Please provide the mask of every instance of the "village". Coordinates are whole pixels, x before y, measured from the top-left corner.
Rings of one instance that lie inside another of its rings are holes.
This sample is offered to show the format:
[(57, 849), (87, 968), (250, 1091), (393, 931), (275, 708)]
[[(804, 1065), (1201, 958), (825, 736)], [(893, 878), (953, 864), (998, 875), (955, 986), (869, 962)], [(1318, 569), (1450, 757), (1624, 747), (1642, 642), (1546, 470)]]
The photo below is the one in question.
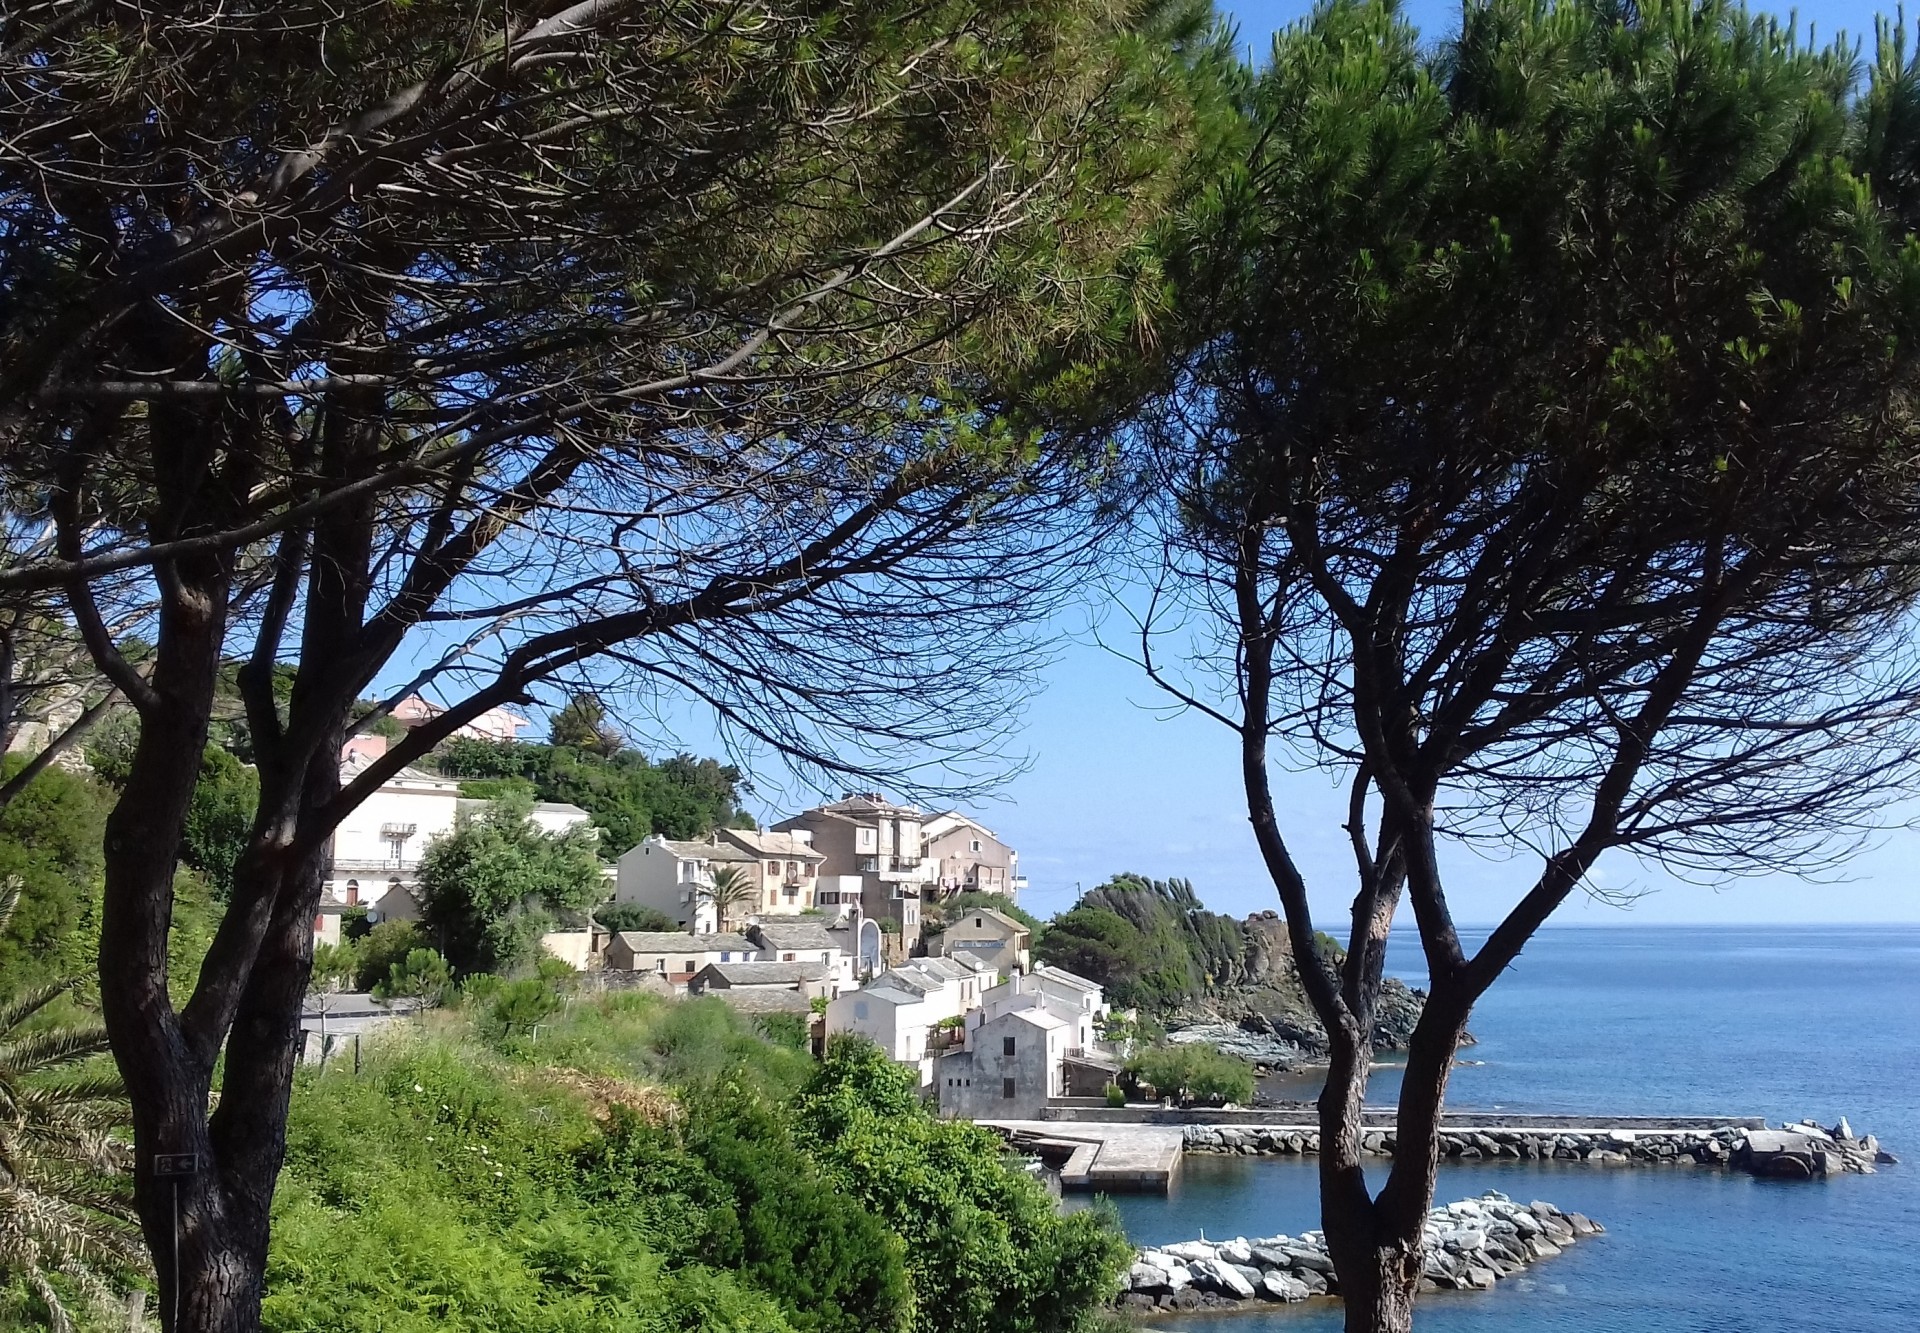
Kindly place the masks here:
[[(1016, 851), (980, 822), (958, 811), (932, 814), (864, 792), (808, 809), (763, 829), (721, 828), (696, 841), (654, 835), (604, 860), (606, 902), (541, 937), (543, 953), (570, 966), (591, 989), (641, 989), (676, 998), (712, 996), (743, 1012), (806, 1014), (816, 1052), (842, 1033), (869, 1038), (894, 1061), (915, 1070), (923, 1093), (943, 1114), (974, 1119), (1031, 1120), (1053, 1099), (1102, 1096), (1120, 1074), (1120, 1060), (1100, 1043), (1109, 1008), (1098, 983), (1032, 959), (1030, 927), (981, 898), (1014, 904), (1025, 885)], [(324, 896), (314, 922), (315, 946), (340, 943), (343, 920), (419, 922), (424, 911), (417, 878), (427, 847), (487, 804), (462, 794), (459, 780), (404, 766), (341, 823), (335, 834)], [(406, 1002), (324, 991), (309, 998), (303, 1018), (307, 1060), (322, 1061), (341, 1041), (395, 1022), (409, 1011)], [(528, 723), (508, 709), (495, 709), (461, 729), (469, 738), (512, 742)], [(550, 835), (590, 825), (588, 811), (563, 801), (534, 805), (531, 820)], [(622, 905), (646, 909), (676, 930), (627, 930), (601, 924), (600, 913)], [(387, 751), (382, 736), (358, 735), (341, 752), (343, 781)], [(431, 717), (431, 706), (413, 698), (394, 711), (404, 725)], [(939, 930), (923, 929), (923, 912), (964, 896), (965, 911), (938, 914)]]

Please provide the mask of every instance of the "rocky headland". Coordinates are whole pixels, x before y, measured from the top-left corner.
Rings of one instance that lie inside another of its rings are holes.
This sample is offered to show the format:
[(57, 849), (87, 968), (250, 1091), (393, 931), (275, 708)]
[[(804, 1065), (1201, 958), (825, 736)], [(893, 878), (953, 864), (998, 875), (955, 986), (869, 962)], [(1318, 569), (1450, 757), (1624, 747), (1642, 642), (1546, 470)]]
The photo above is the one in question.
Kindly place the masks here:
[[(1123, 1309), (1141, 1313), (1166, 1309), (1235, 1308), (1258, 1302), (1293, 1302), (1338, 1294), (1338, 1282), (1321, 1231), (1308, 1231), (1301, 1235), (1219, 1241), (1196, 1240), (1139, 1251), (1119, 1301)], [(1431, 1210), (1425, 1222), (1422, 1289), (1485, 1290), (1562, 1251), (1580, 1238), (1603, 1232), (1598, 1223), (1543, 1202), (1519, 1204), (1499, 1192), (1491, 1192)]]
[[(1284, 918), (1270, 910), (1239, 921), (1245, 942), (1242, 967), (1200, 996), (1174, 1009), (1166, 1018), (1169, 1040), (1178, 1043), (1201, 1042), (1275, 1071), (1320, 1063), (1328, 1054), (1328, 1036), (1306, 997), (1289, 942)], [(1382, 1052), (1404, 1051), (1417, 1021), (1426, 995), (1390, 977), (1384, 983), (1373, 1034), (1375, 1049)]]

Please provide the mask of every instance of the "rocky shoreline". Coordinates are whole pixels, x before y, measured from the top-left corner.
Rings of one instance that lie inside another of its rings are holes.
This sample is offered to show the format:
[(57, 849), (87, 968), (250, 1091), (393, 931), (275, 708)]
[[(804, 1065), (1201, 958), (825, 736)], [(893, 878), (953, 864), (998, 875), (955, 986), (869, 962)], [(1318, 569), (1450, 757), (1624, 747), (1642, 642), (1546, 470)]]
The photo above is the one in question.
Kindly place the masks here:
[[(1338, 1294), (1338, 1283), (1321, 1231), (1308, 1231), (1297, 1237), (1284, 1236), (1212, 1242), (1201, 1239), (1139, 1251), (1118, 1302), (1122, 1309), (1141, 1314), (1171, 1309), (1240, 1308), (1259, 1302), (1295, 1302)], [(1587, 1218), (1543, 1202), (1519, 1204), (1495, 1190), (1431, 1210), (1425, 1222), (1422, 1290), (1485, 1290), (1570, 1246), (1576, 1239), (1601, 1233), (1605, 1228)]]
[[(1574, 1161), (1621, 1164), (1722, 1166), (1758, 1175), (1791, 1178), (1873, 1173), (1876, 1165), (1897, 1161), (1871, 1134), (1856, 1136), (1845, 1119), (1827, 1129), (1810, 1120), (1775, 1129), (1726, 1126), (1708, 1129), (1600, 1130), (1513, 1128), (1442, 1129), (1439, 1152), (1445, 1158)], [(1191, 1124), (1183, 1128), (1186, 1152), (1262, 1155), (1316, 1155), (1320, 1146), (1316, 1130), (1280, 1127)], [(1396, 1140), (1392, 1130), (1371, 1129), (1361, 1132), (1362, 1152), (1390, 1156)]]
[[(1167, 1018), (1168, 1040), (1176, 1044), (1206, 1044), (1271, 1071), (1284, 1071), (1324, 1062), (1329, 1049), (1326, 1033), (1292, 975), (1276, 973), (1261, 982), (1226, 989), (1183, 1007)], [(1390, 978), (1384, 983), (1373, 1036), (1376, 1049), (1384, 1052), (1404, 1050), (1424, 1004), (1425, 993)], [(1474, 1043), (1469, 1033), (1462, 1045)], [(1248, 927), (1260, 924), (1249, 918)]]

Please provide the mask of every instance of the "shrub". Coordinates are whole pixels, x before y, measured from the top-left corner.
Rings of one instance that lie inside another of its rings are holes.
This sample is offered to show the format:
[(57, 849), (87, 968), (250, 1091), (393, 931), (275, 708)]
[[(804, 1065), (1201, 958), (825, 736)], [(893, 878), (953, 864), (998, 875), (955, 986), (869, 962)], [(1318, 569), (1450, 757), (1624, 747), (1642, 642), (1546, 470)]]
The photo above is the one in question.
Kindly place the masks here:
[(1251, 1102), (1254, 1094), (1255, 1084), (1252, 1066), (1247, 1062), (1205, 1045), (1197, 1043), (1149, 1047), (1134, 1057), (1126, 1068), (1137, 1080), (1151, 1084), (1164, 1095), (1184, 1092), (1195, 1100), (1217, 1099), (1241, 1103)]
[(1127, 1097), (1124, 1089), (1119, 1084), (1108, 1084), (1104, 1091), (1105, 1100), (1108, 1106), (1117, 1108), (1126, 1106)]
[(424, 947), (410, 950), (403, 960), (391, 963), (387, 977), (373, 986), (373, 994), (380, 999), (411, 999), (425, 1003), (438, 1003), (448, 989), (450, 974), (446, 961), (435, 951)]
[(394, 965), (401, 963), (415, 950), (427, 947), (427, 939), (415, 923), (403, 921), (383, 921), (374, 926), (356, 948), (356, 962), (354, 984), (358, 989), (370, 991), (387, 980)]

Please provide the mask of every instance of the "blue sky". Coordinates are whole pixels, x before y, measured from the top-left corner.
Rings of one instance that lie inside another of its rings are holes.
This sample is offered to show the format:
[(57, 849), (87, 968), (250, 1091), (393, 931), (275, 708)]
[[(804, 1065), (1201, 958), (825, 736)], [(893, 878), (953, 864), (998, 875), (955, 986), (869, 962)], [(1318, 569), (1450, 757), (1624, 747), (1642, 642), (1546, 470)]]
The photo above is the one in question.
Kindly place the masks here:
[[(1278, 906), (1249, 835), (1232, 734), (1216, 723), (1195, 715), (1172, 716), (1137, 666), (1100, 646), (1097, 606), (1058, 625), (1067, 643), (1042, 692), (1030, 701), (1023, 740), (1031, 765), (973, 812), (1017, 846), (1031, 886), (1023, 903), (1044, 916), (1069, 906), (1079, 891), (1121, 871), (1190, 878), (1209, 906), (1239, 914)], [(1583, 898), (1568, 903), (1554, 923), (1575, 925), (1920, 922), (1920, 899), (1912, 866), (1920, 860), (1920, 833), (1900, 829), (1854, 859), (1839, 882), (1806, 883), (1786, 877), (1740, 881), (1718, 891), (1675, 881), (1625, 859), (1601, 866), (1601, 880), (1611, 890), (1650, 890), (1628, 911)], [(1284, 830), (1309, 881), (1317, 919), (1337, 929), (1350, 895), (1351, 860), (1340, 827), (1345, 805), (1320, 775), (1280, 773), (1275, 778)], [(1463, 924), (1498, 920), (1530, 879), (1528, 863), (1502, 864), (1463, 852), (1447, 866), (1451, 900)], [(1232, 5), (1248, 48), (1263, 55), (1271, 32), (1309, 11), (1304, 0)], [(1870, 35), (1874, 8), (1867, 3), (1818, 3), (1798, 9), (1802, 21), (1815, 20), (1823, 37), (1839, 28)], [(762, 800), (749, 803), (762, 818), (778, 817), (806, 800), (768, 768), (760, 770)], [(680, 747), (715, 754), (717, 742), (702, 718), (684, 712), (662, 720)], [(1457, 0), (1413, 0), (1406, 8), (1425, 34), (1439, 36), (1456, 23)], [(1128, 640), (1125, 617), (1108, 616), (1103, 631), (1111, 643)]]
[[(1082, 629), (1051, 673), (1049, 687), (1031, 705), (1025, 739), (1033, 764), (978, 813), (1019, 847), (1031, 885), (1025, 904), (1045, 916), (1070, 904), (1079, 886), (1091, 886), (1118, 870), (1191, 878), (1210, 906), (1239, 913), (1277, 906), (1248, 832), (1232, 736), (1216, 723), (1194, 716), (1169, 717), (1137, 667), (1105, 651)], [(1914, 864), (1920, 860), (1920, 833), (1900, 830), (1853, 860), (1842, 882), (1810, 884), (1786, 877), (1741, 881), (1719, 891), (1676, 882), (1624, 860), (1601, 868), (1608, 887), (1654, 890), (1627, 911), (1584, 899), (1567, 904), (1555, 923), (1604, 925), (1687, 922), (1742, 923), (1920, 921)], [(1316, 915), (1336, 925), (1350, 891), (1351, 865), (1340, 828), (1343, 803), (1317, 775), (1276, 775), (1283, 825), (1312, 885)], [(1525, 864), (1502, 865), (1464, 854), (1450, 868), (1451, 898), (1463, 922), (1497, 920), (1523, 886)], [(1268, 34), (1309, 11), (1301, 0), (1231, 5), (1249, 49), (1264, 54)], [(1797, 8), (1824, 38), (1839, 29), (1870, 36), (1875, 5), (1822, 1)], [(1412, 0), (1406, 10), (1425, 34), (1438, 37), (1457, 23), (1458, 5), (1444, 0)]]

